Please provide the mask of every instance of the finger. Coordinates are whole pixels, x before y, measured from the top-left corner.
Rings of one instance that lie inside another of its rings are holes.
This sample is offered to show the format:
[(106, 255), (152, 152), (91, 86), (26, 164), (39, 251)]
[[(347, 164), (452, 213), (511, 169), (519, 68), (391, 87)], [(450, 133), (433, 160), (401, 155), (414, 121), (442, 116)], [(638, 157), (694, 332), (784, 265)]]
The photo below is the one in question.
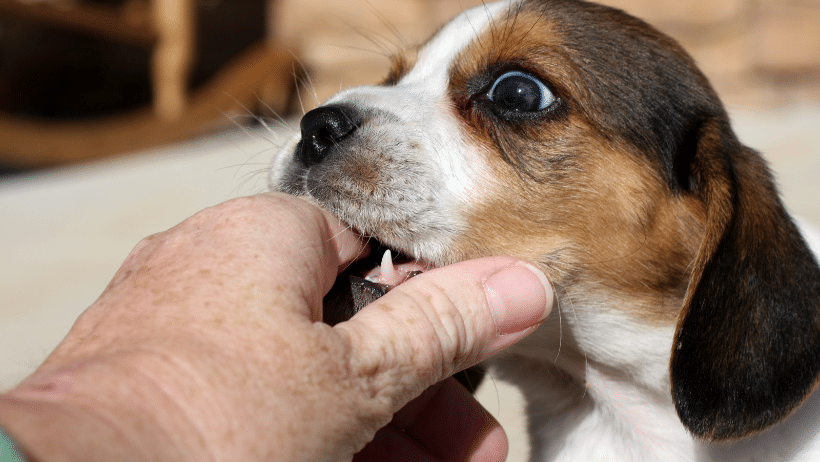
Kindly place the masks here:
[(553, 294), (544, 274), (530, 264), (509, 257), (491, 257), (456, 264), (426, 272), (407, 281), (361, 311), (350, 320), (334, 327), (347, 335), (357, 354), (351, 357), (351, 370), (365, 377), (374, 390), (386, 390), (387, 396), (378, 396), (396, 410), (429, 386), (496, 353), (532, 332), (549, 313), (553, 302)]
[(368, 256), (370, 252), (370, 248), (365, 239), (348, 225), (342, 221), (335, 215), (322, 207), (313, 198), (298, 195), (297, 199), (304, 201), (316, 208), (324, 218), (329, 239), (338, 257), (340, 264), (338, 273), (355, 261)]
[(420, 444), (414, 440), (407, 434), (396, 428), (388, 425), (377, 432), (375, 438), (353, 457), (353, 462), (397, 462), (401, 461), (426, 462), (439, 462), (444, 460), (432, 455)]
[[(312, 319), (319, 319), (322, 298), (331, 288), (337, 275), (352, 262), (367, 255), (369, 248), (360, 236), (336, 217), (308, 199), (277, 193), (269, 193), (239, 201), (239, 206), (251, 207), (251, 210), (228, 210), (236, 217), (247, 220), (250, 231), (261, 237), (262, 243), (254, 242), (259, 252), (271, 261), (270, 266), (262, 270), (262, 275), (270, 275), (275, 279), (267, 281), (280, 292), (277, 296), (279, 308), (296, 310)], [(237, 236), (237, 240), (246, 239), (246, 236)], [(242, 280), (248, 279), (246, 274), (241, 276)], [(292, 296), (296, 300), (288, 301)]]
[(498, 422), (454, 379), (450, 378), (434, 385), (395, 414), (393, 421), (377, 433), (373, 441), (354, 457), (354, 462), (406, 460), (421, 461), (503, 462), (508, 452), (508, 443), (506, 435)]
[[(331, 287), (339, 271), (359, 256), (366, 254), (367, 249), (359, 236), (326, 211), (304, 200), (284, 194), (265, 194), (257, 196), (238, 198), (204, 210), (169, 230), (146, 239), (136, 247), (117, 273), (100, 300), (113, 303), (128, 297), (131, 305), (157, 307), (161, 301), (180, 309), (177, 302), (184, 293), (187, 300), (207, 300), (213, 315), (220, 317), (225, 310), (252, 303), (258, 306), (278, 308), (271, 315), (289, 315), (295, 312), (301, 317), (320, 319), (322, 297)], [(199, 318), (206, 319), (200, 304), (190, 304), (201, 312)]]
[[(399, 427), (440, 460), (495, 462), (505, 461), (508, 449), (506, 435), (497, 420), (462, 386), (451, 377), (427, 390), (397, 413), (391, 425)], [(413, 406), (419, 401), (424, 404)]]
[(400, 429), (404, 429), (412, 426), (426, 410), (430, 403), (439, 393), (447, 380), (444, 380), (433, 385), (428, 388), (417, 397), (411, 401), (394, 414), (390, 425)]
[[(259, 196), (270, 201), (269, 221), (277, 227), (272, 229), (271, 238), (277, 241), (278, 247), (277, 251), (287, 263), (298, 261), (303, 265), (312, 266), (319, 276), (318, 282), (322, 284), (318, 290), (321, 294), (326, 293), (332, 285), (336, 275), (357, 259), (367, 256), (370, 250), (363, 238), (350, 227), (333, 214), (321, 207), (312, 198), (292, 196), (279, 193), (270, 193)], [(335, 271), (322, 271), (335, 267)]]

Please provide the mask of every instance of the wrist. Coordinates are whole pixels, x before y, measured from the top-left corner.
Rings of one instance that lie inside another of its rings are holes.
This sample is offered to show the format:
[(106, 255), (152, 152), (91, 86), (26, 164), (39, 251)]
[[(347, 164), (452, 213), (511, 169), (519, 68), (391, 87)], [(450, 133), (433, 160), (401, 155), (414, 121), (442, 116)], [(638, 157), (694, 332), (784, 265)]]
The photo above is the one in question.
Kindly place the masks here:
[(28, 462), (28, 457), (18, 447), (15, 440), (0, 426), (0, 462)]

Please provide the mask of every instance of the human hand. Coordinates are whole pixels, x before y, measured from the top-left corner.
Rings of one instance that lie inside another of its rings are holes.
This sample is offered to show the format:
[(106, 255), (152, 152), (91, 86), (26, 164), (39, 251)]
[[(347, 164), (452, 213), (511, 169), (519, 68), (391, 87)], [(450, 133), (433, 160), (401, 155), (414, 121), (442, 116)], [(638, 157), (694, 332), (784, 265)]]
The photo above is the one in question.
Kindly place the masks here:
[[(0, 422), (36, 460), (292, 460), (349, 460), (357, 452), (356, 460), (389, 460), (389, 452), (420, 460), (503, 460), (507, 442), (497, 423), (456, 383), (441, 380), (492, 355), (530, 333), (549, 312), (553, 296), (542, 274), (512, 258), (487, 258), (433, 270), (409, 280), (335, 328), (320, 322), (322, 299), (340, 270), (367, 251), (365, 244), (330, 215), (303, 200), (284, 195), (266, 195), (235, 200), (204, 211), (172, 229), (144, 240), (135, 248), (97, 302), (79, 318), (69, 334), (35, 374), (0, 400)], [(449, 435), (435, 424), (459, 431)]]

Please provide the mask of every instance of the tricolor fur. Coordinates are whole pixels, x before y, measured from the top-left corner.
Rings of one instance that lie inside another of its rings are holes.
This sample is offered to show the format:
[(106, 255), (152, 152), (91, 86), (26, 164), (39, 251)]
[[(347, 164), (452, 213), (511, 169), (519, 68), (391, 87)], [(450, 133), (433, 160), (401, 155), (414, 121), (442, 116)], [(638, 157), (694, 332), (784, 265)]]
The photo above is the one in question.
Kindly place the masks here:
[[(363, 234), (430, 266), (490, 255), (512, 255), (536, 262), (551, 279), (559, 306), (537, 332), (492, 361), (499, 374), (521, 386), (526, 398), (534, 461), (555, 460), (819, 460), (818, 397), (812, 396), (820, 371), (820, 269), (778, 197), (771, 175), (760, 155), (738, 142), (723, 106), (701, 72), (679, 45), (643, 22), (614, 9), (576, 0), (523, 0), (485, 5), (462, 13), (423, 46), (398, 55), (388, 79), (381, 85), (355, 88), (339, 93), (303, 119), (301, 132), (273, 163), (271, 187), (313, 197)], [(503, 93), (520, 84), (524, 97)]]

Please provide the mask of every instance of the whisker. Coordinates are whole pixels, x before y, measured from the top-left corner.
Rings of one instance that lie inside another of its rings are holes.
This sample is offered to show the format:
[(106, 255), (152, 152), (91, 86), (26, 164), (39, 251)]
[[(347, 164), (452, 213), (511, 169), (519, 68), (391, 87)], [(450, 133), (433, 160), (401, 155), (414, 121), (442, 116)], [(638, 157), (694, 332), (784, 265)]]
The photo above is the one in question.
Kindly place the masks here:
[(337, 48), (345, 50), (351, 50), (364, 52), (377, 55), (388, 59), (395, 53), (386, 45), (378, 42), (378, 40), (373, 36), (376, 34), (367, 34), (362, 31), (360, 35), (379, 50), (364, 47), (346, 44), (333, 45)]
[[(304, 63), (293, 51), (289, 51), (294, 60), (299, 66), (302, 72), (297, 77), (295, 66), (293, 69), (294, 77), (297, 82), (297, 94), (300, 81), (303, 85), (306, 81), (306, 85), (312, 93), (317, 106), (321, 104), (316, 88), (317, 88), (308, 69)], [(305, 113), (304, 106), (302, 105), (303, 114)], [(300, 104), (302, 103), (301, 96), (299, 96)]]
[(258, 182), (264, 178), (264, 174), (268, 172), (268, 167), (257, 169), (243, 175), (240, 183), (232, 190), (231, 195), (237, 194), (240, 189), (246, 188), (248, 183), (252, 180), (256, 181), (253, 186), (247, 189), (247, 193), (244, 195), (251, 195), (260, 193), (265, 191), (269, 188), (257, 188)]
[[(557, 364), (559, 358), (562, 351), (563, 341), (563, 319), (562, 315), (563, 307), (561, 297), (556, 297), (558, 313), (558, 323), (559, 333), (558, 346), (555, 358), (552, 363)], [(570, 300), (570, 304), (572, 309), (574, 310), (571, 299)]]
[[(272, 108), (268, 103), (258, 96), (257, 97), (258, 103), (264, 107), (266, 113), (274, 117), (280, 128), (285, 127), (288, 123), (285, 118)], [(273, 134), (272, 128), (271, 130), (265, 122), (261, 124)], [(269, 119), (260, 115), (259, 118), (262, 119)]]
[[(484, 44), (481, 42), (481, 38), (478, 31), (469, 16), (464, 16), (473, 32), (473, 35), (477, 43), (483, 48)], [(493, 19), (486, 2), (482, 1), (483, 6), (488, 18), (492, 24)], [(491, 31), (495, 29), (494, 27), (491, 27)], [(466, 10), (462, 9), (463, 14)]]
[(301, 109), (302, 115), (306, 114), (305, 106), (304, 103), (300, 88), (303, 84), (304, 80), (296, 73), (296, 69), (294, 64), (293, 71), (293, 76), (296, 81), (295, 89), (297, 94), (297, 98)]
[(397, 45), (399, 50), (407, 47), (407, 42), (401, 33), (401, 32), (389, 19), (385, 14), (377, 9), (373, 3), (368, 0), (363, 0), (363, 2), (368, 8), (394, 36), (399, 43), (392, 43), (394, 46)]
[[(546, 7), (541, 9), (539, 16), (533, 23), (531, 27), (522, 35), (520, 42), (523, 42), (526, 37), (530, 35), (530, 34), (535, 28), (544, 18), (547, 10)], [(516, 18), (520, 14), (521, 4), (519, 4), (518, 10), (516, 14)]]
[[(245, 116), (253, 120), (261, 125), (269, 131), (272, 132), (272, 130), (266, 122), (264, 118), (256, 114), (249, 108), (244, 104), (228, 92), (223, 90), (224, 91), (220, 92), (227, 96), (238, 106), (246, 113)], [(243, 126), (235, 121), (222, 110), (219, 111), (229, 120), (235, 123), (236, 126), (244, 131), (245, 131)], [(257, 100), (259, 101), (261, 99), (255, 94)]]

